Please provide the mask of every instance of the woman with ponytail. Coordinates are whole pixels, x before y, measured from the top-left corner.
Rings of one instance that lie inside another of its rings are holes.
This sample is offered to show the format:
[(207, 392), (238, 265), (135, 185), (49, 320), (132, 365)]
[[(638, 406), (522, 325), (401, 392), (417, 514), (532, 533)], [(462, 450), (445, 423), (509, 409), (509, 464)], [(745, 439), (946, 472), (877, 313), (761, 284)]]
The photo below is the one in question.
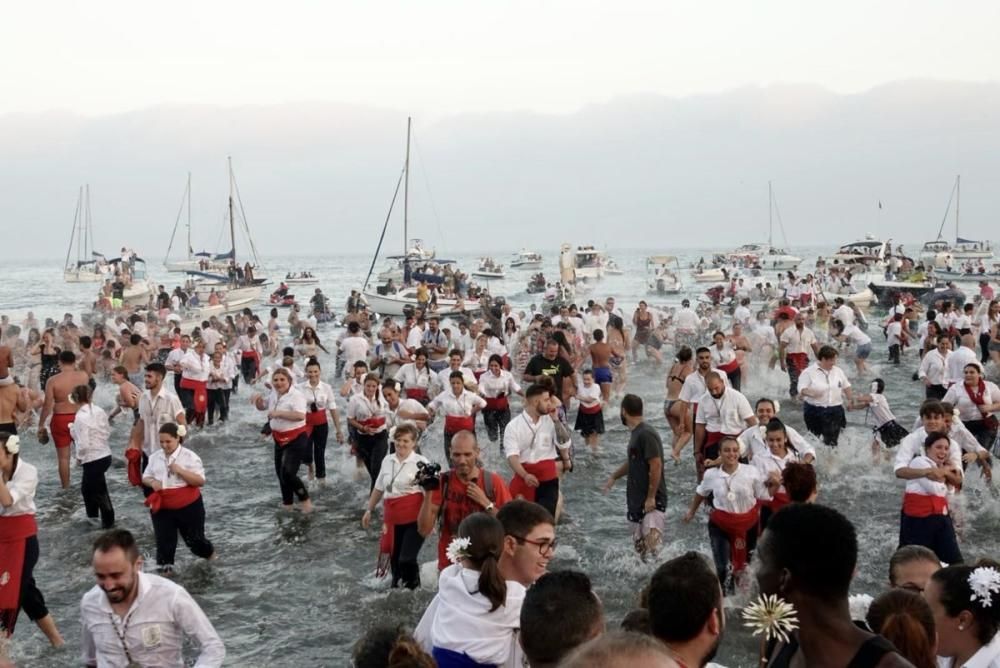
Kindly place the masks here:
[(935, 571), (923, 594), (933, 613), (938, 639), (938, 667), (943, 668), (1000, 668), (1000, 638), (997, 633), (1000, 623), (1000, 563), (981, 561), (975, 565), (953, 565)]
[(433, 656), (440, 668), (466, 668), (495, 667), (506, 663), (516, 643), (516, 634), (520, 625), (520, 611), (526, 590), (519, 582), (504, 580), (498, 567), (504, 539), (503, 525), (488, 513), (475, 513), (465, 518), (459, 526), (457, 536), (448, 547), (448, 555), (453, 564), (440, 573), (439, 591), (425, 612), (415, 633), (418, 640)]
[(99, 521), (104, 530), (114, 526), (115, 514), (106, 483), (105, 474), (112, 464), (112, 456), (108, 441), (110, 434), (110, 424), (108, 414), (100, 407), (92, 403), (93, 390), (87, 385), (79, 385), (72, 391), (71, 398), (79, 407), (74, 422), (70, 424), (70, 431), (76, 446), (76, 458), (83, 471), (80, 490), (84, 501), (88, 521), (95, 524)]
[(4, 586), (0, 587), (0, 640), (12, 635), (19, 612), (22, 608), (29, 618), (35, 622), (54, 647), (63, 645), (63, 640), (34, 580), (33, 571), (39, 557), (34, 497), (38, 481), (37, 469), (29, 463), (19, 460), (19, 436), (0, 431), (0, 572), (5, 578)]
[(153, 490), (144, 503), (149, 506), (157, 546), (156, 555), (157, 564), (162, 574), (169, 575), (173, 573), (178, 533), (195, 556), (209, 559), (214, 558), (214, 546), (205, 536), (205, 509), (200, 490), (205, 484), (205, 473), (201, 458), (191, 450), (182, 446), (186, 431), (185, 426), (167, 422), (159, 428), (160, 449), (152, 454), (142, 476), (143, 484)]
[(912, 663), (915, 668), (936, 668), (936, 654), (937, 636), (934, 616), (926, 600), (919, 594), (904, 589), (894, 588), (880, 595), (871, 603), (866, 616), (866, 620), (871, 630), (889, 640), (901, 655)]

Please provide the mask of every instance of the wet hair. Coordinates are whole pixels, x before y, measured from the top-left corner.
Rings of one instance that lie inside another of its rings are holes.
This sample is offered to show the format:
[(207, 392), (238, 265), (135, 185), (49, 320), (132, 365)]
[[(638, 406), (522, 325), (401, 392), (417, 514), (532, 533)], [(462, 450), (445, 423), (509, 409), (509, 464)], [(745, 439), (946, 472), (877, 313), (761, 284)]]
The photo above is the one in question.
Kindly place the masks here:
[(880, 378), (875, 378), (872, 382), (875, 386), (874, 393), (878, 394), (882, 394), (885, 389), (885, 382)]
[(355, 321), (351, 321), (348, 325), (347, 329), (349, 333), (354, 334), (359, 332), (361, 328), (359, 323)]
[(146, 373), (153, 373), (157, 374), (163, 379), (166, 375), (166, 369), (165, 365), (159, 362), (155, 362), (148, 364), (145, 368)]
[(306, 363), (305, 367), (308, 368), (314, 366), (318, 368), (322, 368), (316, 356), (311, 356)]
[(530, 399), (545, 393), (552, 393), (553, 389), (548, 385), (540, 382), (536, 382), (528, 387), (525, 393), (525, 399)]
[(626, 414), (632, 417), (642, 417), (643, 413), (643, 401), (638, 395), (632, 394), (626, 394), (622, 399), (621, 406), (621, 410)]
[(650, 636), (631, 632), (614, 631), (600, 636), (586, 643), (575, 651), (560, 664), (560, 668), (605, 668), (610, 666), (643, 665), (639, 660), (654, 657), (665, 661), (671, 659), (669, 652), (659, 641)]
[(93, 392), (88, 384), (82, 384), (74, 387), (71, 392), (70, 397), (74, 403), (78, 404), (91, 403)]
[(354, 370), (355, 369), (360, 368), (368, 368), (368, 366), (366, 362), (362, 360), (357, 360), (353, 365)]
[(13, 434), (4, 431), (0, 431), (0, 447), (3, 447), (4, 451), (11, 455), (13, 459), (14, 464), (14, 468), (16, 471), (19, 453), (15, 453), (11, 454), (6, 449), (6, 445), (9, 439)]
[(1000, 569), (1000, 564), (982, 559), (975, 566), (960, 564), (947, 566), (935, 572), (930, 578), (940, 586), (941, 592), (940, 598), (942, 606), (949, 617), (957, 617), (962, 611), (970, 611), (976, 624), (976, 639), (984, 646), (990, 643), (1000, 627), (1000, 605), (983, 606), (982, 601), (971, 601), (973, 593), (968, 578), (977, 567), (984, 566)]
[(456, 379), (460, 379), (464, 382), (464, 373), (460, 370), (454, 370), (449, 373), (449, 381)]
[(546, 524), (555, 526), (555, 521), (551, 513), (544, 507), (536, 503), (522, 499), (515, 499), (501, 506), (496, 515), (502, 526), (505, 535), (520, 537), (526, 536), (539, 525)]
[[(798, 503), (786, 506), (772, 516), (763, 535), (764, 553), (770, 555), (775, 568), (788, 570), (794, 578), (794, 588), (825, 601), (846, 598), (857, 561), (858, 542), (856, 532), (850, 521), (837, 510), (823, 505)], [(759, 545), (758, 554), (762, 552)]]
[(288, 370), (288, 369), (283, 366), (274, 370), (271, 375), (272, 379), (276, 376), (280, 375), (285, 377), (291, 386), (293, 382), (292, 374)]
[(693, 358), (693, 353), (690, 347), (684, 344), (677, 352), (676, 356), (676, 360), (679, 362), (685, 363), (689, 361)]
[(90, 336), (83, 335), (79, 339), (79, 343), (82, 349), (86, 350), (91, 348), (92, 344), (92, 340)]
[(546, 573), (532, 585), (525, 596), (520, 615), (521, 645), (527, 658), (532, 666), (555, 665), (574, 650), (595, 635), (603, 621), (603, 606), (593, 591), (589, 577), (582, 572), (567, 570)]
[(592, 334), (594, 341), (599, 342), (604, 339), (604, 334), (603, 330), (599, 329), (595, 329)]
[(142, 341), (141, 335), (133, 333), (130, 337), (129, 341), (131, 345), (139, 345)]
[(714, 611), (722, 609), (722, 595), (717, 574), (705, 557), (697, 552), (690, 551), (661, 565), (652, 575), (648, 595), (648, 606), (652, 635), (664, 642), (686, 642), (696, 637)]
[(947, 432), (939, 431), (937, 432), (932, 432), (927, 435), (924, 440), (922, 446), (925, 451), (937, 442), (943, 439), (950, 442), (950, 438)]
[(282, 360), (282, 367), (289, 368), (294, 367), (294, 357), (290, 355), (285, 355)]
[(704, 353), (711, 355), (711, 350), (707, 347), (703, 346), (699, 346), (695, 351), (695, 356), (700, 355)]
[(68, 350), (64, 350), (59, 353), (58, 359), (59, 363), (66, 364), (75, 364), (76, 360), (76, 355), (72, 351)]
[(467, 549), (468, 559), (480, 573), (478, 581), (478, 592), (491, 602), (490, 613), (505, 605), (507, 593), (506, 581), (499, 571), (499, 561), (501, 554), (504, 536), (503, 526), (499, 520), (487, 513), (474, 513), (464, 518), (458, 528), (457, 537), (470, 539), (470, 543)]
[(644, 608), (639, 608), (631, 611), (626, 614), (621, 623), (621, 631), (630, 632), (646, 635), (652, 635), (650, 615), (648, 610)]
[(786, 448), (794, 453), (798, 454), (798, 451), (792, 443), (788, 435), (786, 426), (779, 418), (773, 417), (767, 422), (765, 429), (765, 433), (779, 432), (784, 433)]
[(368, 373), (364, 378), (364, 383), (366, 384), (370, 381), (374, 381), (377, 385), (381, 385), (381, 378), (377, 374), (373, 373)]
[(415, 425), (410, 422), (403, 422), (396, 426), (394, 433), (394, 440), (398, 439), (401, 435), (408, 435), (415, 444), (419, 438), (419, 431)]
[(428, 358), (428, 352), (426, 348), (422, 347), (418, 347), (415, 351), (413, 355), (414, 359), (421, 357)]
[(937, 566), (940, 566), (940, 561), (934, 552), (925, 546), (919, 545), (907, 545), (899, 548), (894, 552), (889, 561), (889, 581), (891, 586), (897, 587), (896, 569), (907, 564), (922, 561), (932, 563)]
[(118, 365), (112, 368), (112, 372), (122, 376), (128, 379), (129, 375), (127, 368), (122, 365)]
[(400, 391), (398, 382), (392, 378), (387, 378), (382, 382), (381, 386), (383, 390), (389, 389), (398, 392)]
[(352, 665), (358, 668), (386, 668), (390, 666), (397, 667), (419, 668), (436, 666), (432, 658), (426, 655), (406, 628), (402, 626), (379, 625), (369, 630), (352, 648)]
[(919, 416), (922, 418), (936, 416), (942, 416), (946, 414), (946, 411), (942, 403), (938, 400), (931, 399), (929, 400), (925, 400), (921, 405), (919, 411)]
[(817, 477), (813, 464), (797, 462), (788, 462), (782, 472), (782, 484), (792, 502), (804, 503), (810, 499), (817, 488)]
[(837, 350), (832, 346), (828, 345), (824, 345), (818, 350), (817, 355), (817, 359), (822, 360), (834, 359), (837, 358), (838, 354)]
[(171, 422), (162, 424), (157, 432), (160, 434), (168, 434), (182, 443), (185, 438), (179, 435), (178, 424)]
[(498, 354), (492, 354), (488, 359), (488, 364), (496, 363), (503, 367), (503, 361), (502, 357)]
[(755, 412), (759, 408), (762, 403), (767, 403), (771, 405), (772, 409), (776, 415), (778, 411), (776, 406), (774, 400), (766, 397), (760, 397), (756, 402), (754, 406)]
[[(982, 367), (979, 362), (971, 362), (963, 366), (963, 372), (971, 368), (975, 369), (978, 374), (983, 375), (983, 371)], [(60, 357), (61, 360), (61, 354)]]
[(102, 533), (93, 543), (92, 552), (98, 552), (107, 553), (118, 547), (124, 552), (129, 561), (133, 563), (141, 556), (135, 539), (133, 535), (130, 531), (123, 529), (111, 529)]

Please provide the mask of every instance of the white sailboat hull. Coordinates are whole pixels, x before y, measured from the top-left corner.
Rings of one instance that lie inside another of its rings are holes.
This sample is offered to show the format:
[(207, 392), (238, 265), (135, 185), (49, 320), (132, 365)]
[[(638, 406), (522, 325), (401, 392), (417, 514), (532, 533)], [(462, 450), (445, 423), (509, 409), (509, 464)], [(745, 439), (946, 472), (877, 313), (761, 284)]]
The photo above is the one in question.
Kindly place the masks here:
[(224, 285), (217, 286), (207, 285), (198, 285), (195, 291), (199, 299), (203, 302), (207, 303), (213, 287), (222, 300), (227, 300), (231, 303), (239, 301), (258, 301), (261, 297), (263, 293), (263, 287), (259, 285), (249, 286), (229, 289)]
[(146, 280), (144, 281), (137, 281), (126, 287), (123, 293), (123, 302), (130, 307), (141, 307), (150, 305), (152, 295), (155, 294), (155, 287), (151, 281)]
[[(392, 295), (381, 295), (373, 291), (364, 291), (363, 295), (372, 311), (380, 315), (403, 316), (408, 309), (417, 309), (416, 290), (408, 289)], [(432, 311), (435, 315), (444, 316), (460, 315), (478, 310), (478, 304), (465, 302), (460, 307), (456, 300), (438, 298), (436, 310)]]
[(471, 276), (479, 278), (494, 280), (500, 280), (506, 277), (503, 272), (475, 271), (471, 272)]
[(104, 274), (98, 273), (90, 271), (64, 270), (64, 282), (69, 283), (103, 283), (106, 278)]
[(523, 261), (516, 260), (512, 260), (509, 264), (510, 268), (524, 269), (536, 269), (542, 267), (542, 261), (538, 260), (538, 261), (527, 260)]

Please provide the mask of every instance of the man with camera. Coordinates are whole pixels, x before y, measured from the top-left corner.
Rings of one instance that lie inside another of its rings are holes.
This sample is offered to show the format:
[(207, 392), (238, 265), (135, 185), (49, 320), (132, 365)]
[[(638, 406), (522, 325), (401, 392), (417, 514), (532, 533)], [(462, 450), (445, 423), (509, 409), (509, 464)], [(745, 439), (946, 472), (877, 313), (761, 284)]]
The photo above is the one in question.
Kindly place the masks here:
[(441, 571), (450, 564), (445, 553), (462, 520), (475, 512), (487, 512), (495, 516), (500, 507), (511, 500), (511, 495), (502, 478), (496, 473), (484, 470), (479, 464), (480, 451), (474, 432), (460, 431), (453, 436), (450, 454), (450, 470), (441, 474), (439, 465), (434, 464), (422, 467), (416, 482), (424, 489), (424, 497), (418, 520), (418, 532), (425, 537), (429, 535), (440, 516), (441, 526), (438, 548), (438, 566)]

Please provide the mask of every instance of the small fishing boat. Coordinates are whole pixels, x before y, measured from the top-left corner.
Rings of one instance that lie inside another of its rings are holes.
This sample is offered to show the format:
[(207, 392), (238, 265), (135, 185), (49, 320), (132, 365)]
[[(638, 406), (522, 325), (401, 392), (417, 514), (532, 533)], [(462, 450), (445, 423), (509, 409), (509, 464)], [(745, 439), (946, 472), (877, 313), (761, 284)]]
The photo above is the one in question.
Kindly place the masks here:
[(604, 270), (605, 275), (621, 275), (624, 273), (617, 264), (615, 260), (609, 257), (605, 259)]
[(502, 265), (496, 264), (494, 260), (490, 257), (485, 257), (480, 259), (479, 268), (470, 274), (478, 278), (482, 278), (494, 280), (502, 280), (505, 276)]
[(677, 294), (684, 288), (680, 276), (680, 267), (678, 258), (674, 256), (662, 255), (648, 257), (646, 261), (647, 283), (649, 293), (658, 295)]
[[(416, 287), (408, 287), (393, 293), (380, 294), (379, 290), (375, 292), (365, 291), (364, 296), (371, 310), (381, 316), (402, 316), (418, 307)], [(460, 299), (447, 299), (438, 297), (436, 301), (436, 307), (429, 308), (429, 313), (441, 316), (455, 316), (473, 312), (479, 309), (479, 304), (474, 301), (468, 303)]]
[(509, 263), (509, 268), (526, 269), (537, 269), (541, 268), (543, 260), (541, 255), (533, 251), (530, 251), (522, 248), (520, 251), (513, 254)]
[(283, 282), (290, 285), (315, 285), (319, 284), (319, 279), (317, 278), (310, 272), (302, 271), (304, 272), (293, 273), (288, 273), (284, 279)]

